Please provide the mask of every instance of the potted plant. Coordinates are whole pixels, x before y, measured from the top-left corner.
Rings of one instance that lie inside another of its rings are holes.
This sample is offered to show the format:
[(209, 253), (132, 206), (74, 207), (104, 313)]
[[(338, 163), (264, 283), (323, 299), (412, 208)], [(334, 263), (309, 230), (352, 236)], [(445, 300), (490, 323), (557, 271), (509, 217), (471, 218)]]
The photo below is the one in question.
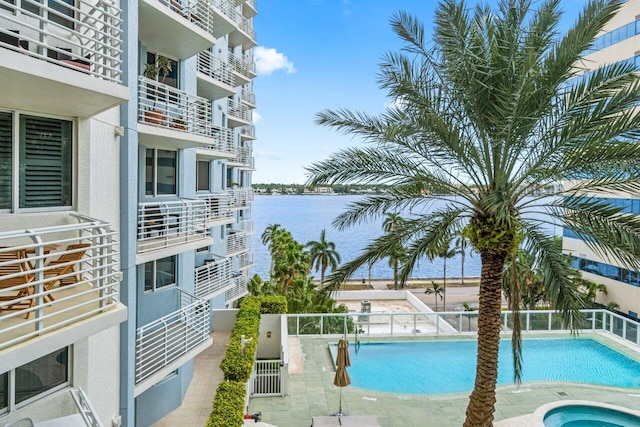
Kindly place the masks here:
[(186, 123), (182, 115), (178, 115), (177, 117), (171, 119), (170, 127), (174, 128), (175, 129), (182, 130), (182, 131), (186, 130)]
[[(166, 97), (166, 94), (163, 88), (159, 85), (147, 82), (147, 97), (153, 100), (153, 109), (145, 111), (144, 116), (144, 120), (149, 123), (159, 125), (166, 123), (166, 116), (162, 110), (158, 108), (157, 104), (158, 100)], [(172, 65), (170, 59), (160, 55), (156, 55), (156, 59), (155, 63), (147, 63), (144, 68), (143, 75), (145, 78), (163, 83), (165, 79), (172, 70)]]

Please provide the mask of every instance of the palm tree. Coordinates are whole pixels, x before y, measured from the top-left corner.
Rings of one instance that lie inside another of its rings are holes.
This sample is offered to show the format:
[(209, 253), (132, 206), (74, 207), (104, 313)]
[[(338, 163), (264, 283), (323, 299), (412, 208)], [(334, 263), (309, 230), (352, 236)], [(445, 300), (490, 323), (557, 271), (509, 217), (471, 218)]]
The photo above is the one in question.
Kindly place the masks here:
[(446, 276), (447, 278), (446, 269), (446, 265), (447, 259), (453, 258), (458, 252), (454, 249), (451, 248), (451, 239), (448, 239), (439, 247), (435, 253), (431, 254), (430, 258), (433, 260), (436, 257), (443, 259), (443, 308), (446, 312)]
[(326, 230), (322, 228), (319, 241), (308, 241), (304, 247), (309, 249), (309, 254), (311, 266), (316, 270), (320, 270), (321, 276), (321, 286), (324, 285), (324, 280), (327, 267), (333, 272), (341, 261), (339, 253), (335, 249), (335, 243), (326, 240), (325, 237)]
[[(386, 255), (389, 257), (389, 266), (392, 267), (394, 276), (394, 289), (398, 291), (398, 273), (400, 265), (405, 255), (404, 247), (399, 243), (390, 248), (390, 249)], [(387, 213), (382, 225), (383, 231), (388, 234), (393, 234), (404, 220), (399, 213), (395, 212), (393, 213)], [(402, 287), (404, 287), (404, 279), (402, 282)]]
[(443, 299), (444, 289), (441, 285), (433, 281), (431, 287), (426, 288), (425, 290), (425, 294), (432, 295), (434, 295), (435, 305), (436, 311), (438, 311), (438, 306), (437, 299), (439, 296), (441, 300)]
[(456, 252), (461, 255), (461, 286), (465, 286), (465, 273), (464, 275), (465, 260), (467, 253), (468, 243), (468, 239), (461, 234), (455, 239), (455, 244)]
[[(280, 224), (271, 224), (266, 227), (261, 236), (261, 241), (263, 245), (271, 246), (271, 241), (273, 233), (281, 228)], [(271, 277), (273, 273), (273, 268), (274, 266), (273, 261), (273, 257), (271, 260), (269, 273)]]
[(606, 285), (598, 283), (585, 279), (577, 279), (579, 290), (585, 301), (585, 304), (591, 307), (595, 305), (598, 293), (607, 296), (608, 294)]
[[(634, 193), (640, 191), (640, 144), (633, 142), (639, 136), (640, 116), (635, 106), (640, 102), (640, 84), (633, 63), (612, 64), (578, 78), (576, 65), (595, 37), (620, 8), (621, 0), (594, 0), (588, 4), (572, 28), (564, 36), (557, 33), (561, 14), (558, 0), (537, 3), (538, 10), (530, 12), (531, 0), (501, 0), (495, 11), (486, 5), (473, 8), (455, 0), (443, 0), (436, 10), (433, 41), (427, 40), (423, 24), (407, 13), (398, 13), (390, 20), (395, 33), (405, 42), (402, 51), (384, 55), (379, 76), (380, 85), (394, 102), (379, 116), (345, 110), (319, 112), (316, 123), (363, 138), (365, 146), (345, 149), (309, 167), (309, 185), (384, 183), (391, 185), (388, 194), (368, 196), (353, 204), (334, 221), (340, 229), (382, 216), (386, 212), (413, 208), (414, 216), (403, 221), (395, 230), (370, 242), (362, 253), (330, 275), (329, 286), (336, 287), (363, 265), (381, 258), (399, 243), (408, 251), (399, 278), (408, 278), (416, 262), (462, 230), (481, 258), (476, 379), (466, 412), (465, 426), (491, 426), (495, 409), (498, 350), (500, 335), (501, 283), (506, 259), (521, 246), (537, 258), (547, 294), (567, 325), (579, 325), (581, 303), (567, 263), (556, 249), (545, 225), (558, 221), (582, 238), (588, 247), (632, 270), (640, 268), (637, 249), (640, 245), (640, 219), (588, 194), (601, 195), (613, 190)], [(514, 321), (512, 338), (516, 382), (520, 382), (521, 362), (520, 324)], [(541, 198), (537, 190), (564, 180), (570, 185), (563, 189), (556, 185), (551, 198)]]

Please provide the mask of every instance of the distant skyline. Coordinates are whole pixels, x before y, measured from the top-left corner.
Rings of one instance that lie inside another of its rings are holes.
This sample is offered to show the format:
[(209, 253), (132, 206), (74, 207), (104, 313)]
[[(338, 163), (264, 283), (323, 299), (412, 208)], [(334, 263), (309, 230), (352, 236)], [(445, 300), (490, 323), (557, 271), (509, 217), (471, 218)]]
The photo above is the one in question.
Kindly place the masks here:
[[(315, 114), (325, 109), (347, 108), (374, 114), (381, 113), (390, 101), (377, 84), (378, 63), (385, 52), (397, 50), (403, 45), (388, 23), (393, 14), (402, 10), (417, 16), (424, 24), (429, 38), (432, 32), (434, 11), (438, 2), (429, 0), (407, 0), (400, 2), (385, 0), (265, 0), (258, 3), (259, 14), (254, 20), (259, 46), (253, 49), (258, 77), (253, 83), (258, 107), (253, 113), (257, 139), (253, 148), (257, 169), (252, 178), (254, 183), (303, 184), (306, 180), (304, 167), (321, 160), (340, 149), (360, 143), (360, 141), (314, 124)], [(566, 25), (571, 25), (587, 0), (564, 0), (561, 5)]]

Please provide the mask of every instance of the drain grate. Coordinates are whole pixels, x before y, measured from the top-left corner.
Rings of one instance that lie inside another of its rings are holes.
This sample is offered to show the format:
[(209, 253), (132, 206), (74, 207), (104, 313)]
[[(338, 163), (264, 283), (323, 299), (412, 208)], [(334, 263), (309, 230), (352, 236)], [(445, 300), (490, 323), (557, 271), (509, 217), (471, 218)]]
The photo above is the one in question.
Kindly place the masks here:
[(568, 396), (568, 393), (564, 392), (560, 391), (562, 392), (557, 392), (558, 395), (563, 396)]

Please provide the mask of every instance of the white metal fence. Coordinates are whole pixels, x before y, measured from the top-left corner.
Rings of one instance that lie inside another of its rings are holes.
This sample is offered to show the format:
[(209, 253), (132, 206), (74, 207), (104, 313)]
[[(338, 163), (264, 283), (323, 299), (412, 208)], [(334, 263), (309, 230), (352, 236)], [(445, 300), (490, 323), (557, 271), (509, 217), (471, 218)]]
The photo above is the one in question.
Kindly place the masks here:
[[(474, 311), (464, 312), (354, 313), (330, 314), (287, 314), (288, 334), (293, 336), (308, 335), (340, 335), (357, 333), (364, 336), (384, 335), (388, 336), (450, 334), (476, 334), (478, 313)], [(581, 310), (584, 319), (580, 325), (571, 325), (575, 329), (583, 331), (599, 331), (608, 333), (640, 346), (640, 323), (604, 309)], [(565, 331), (569, 329), (563, 322), (560, 313), (549, 310), (520, 311), (520, 318), (523, 332), (542, 332)], [(513, 313), (505, 310), (502, 314), (502, 331), (510, 331), (513, 324)]]
[(227, 257), (249, 250), (249, 239), (248, 235), (243, 232), (236, 232), (225, 237), (225, 241), (226, 245), (226, 255)]
[(195, 293), (197, 297), (205, 300), (209, 300), (218, 294), (223, 292), (234, 284), (231, 279), (232, 267), (232, 263), (230, 259), (226, 258), (207, 260), (205, 264), (195, 269)]
[(122, 27), (121, 10), (118, 2), (101, 0), (94, 1), (78, 0), (71, 2), (60, 0), (50, 0), (46, 2), (35, 0), (0, 0), (0, 33), (5, 41), (0, 42), (0, 46), (68, 68), (73, 69), (109, 81), (120, 83), (122, 56), (121, 41)]
[(189, 293), (179, 287), (180, 309), (137, 329), (136, 338), (136, 357), (135, 380), (137, 384), (206, 341), (209, 337), (210, 330), (209, 313), (209, 303)]
[(118, 245), (114, 239), (116, 233), (109, 223), (78, 215), (71, 214), (80, 222), (76, 224), (4, 232), (0, 233), (0, 350), (53, 330), (67, 326), (86, 318), (102, 313), (118, 304), (116, 297), (120, 280), (118, 257)]
[(239, 265), (239, 269), (245, 269), (250, 267), (253, 266), (254, 262), (254, 258), (253, 253), (252, 251), (248, 252), (242, 253), (238, 255)]
[(255, 130), (255, 126), (253, 125), (245, 125), (240, 128), (240, 133), (242, 137), (255, 138), (256, 136)]
[(234, 86), (234, 78), (232, 74), (232, 70), (230, 65), (227, 61), (216, 55), (212, 54), (208, 49), (198, 54), (198, 71), (208, 76), (217, 81), (229, 86)]
[(234, 71), (238, 73), (248, 79), (252, 79), (256, 77), (255, 68), (255, 64), (252, 59), (242, 57), (229, 52), (228, 55), (229, 63)]
[(240, 30), (247, 34), (251, 39), (255, 40), (256, 37), (254, 28), (253, 27), (252, 20), (244, 17), (240, 12), (236, 12), (236, 17), (235, 21), (238, 26)]
[(255, 360), (251, 381), (251, 396), (255, 397), (262, 396), (279, 396), (283, 395), (282, 387), (283, 377), (283, 364), (282, 360)]
[(232, 99), (228, 99), (228, 115), (236, 118), (243, 121), (247, 122), (251, 122), (250, 109), (245, 105), (239, 102)]
[(159, 201), (140, 203), (138, 213), (138, 236), (137, 243), (138, 253), (143, 253), (208, 238), (208, 229), (206, 228), (208, 211), (204, 201), (196, 199), (183, 199), (172, 201)]
[(214, 4), (209, 0), (189, 0), (188, 2), (179, 0), (165, 0), (161, 1), (157, 1), (157, 4), (164, 6), (175, 12), (193, 24), (210, 34), (216, 36), (215, 25), (215, 20), (216, 12), (213, 8)]
[(248, 287), (249, 277), (242, 275), (237, 275), (231, 278), (235, 286), (225, 292), (225, 303), (229, 304), (230, 303), (248, 294)]
[(248, 203), (253, 202), (255, 197), (254, 192), (252, 188), (242, 188), (244, 189), (229, 190), (231, 209), (243, 209), (248, 207)]
[(233, 221), (234, 218), (230, 203), (230, 195), (226, 192), (224, 193), (215, 193), (201, 194), (197, 195), (197, 198), (205, 203), (207, 208), (207, 224), (223, 221), (226, 222)]

